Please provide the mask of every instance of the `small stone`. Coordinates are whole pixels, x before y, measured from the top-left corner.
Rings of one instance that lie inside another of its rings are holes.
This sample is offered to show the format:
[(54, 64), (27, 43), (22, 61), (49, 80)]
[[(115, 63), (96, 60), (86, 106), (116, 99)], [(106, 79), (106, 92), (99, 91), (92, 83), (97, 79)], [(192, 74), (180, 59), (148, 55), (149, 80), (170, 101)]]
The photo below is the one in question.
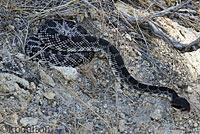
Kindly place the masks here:
[(52, 104), (53, 107), (56, 107), (57, 103), (55, 100)]
[(193, 125), (193, 120), (189, 120), (188, 122), (189, 126), (193, 127), (194, 123)]
[(194, 127), (198, 127), (198, 123), (195, 122), (194, 125)]
[(184, 130), (186, 128), (183, 126), (179, 126), (180, 131), (181, 130)]
[(105, 104), (102, 106), (106, 109), (109, 107), (107, 106), (109, 105)]
[(3, 92), (11, 92), (21, 90), (20, 86), (19, 88), (19, 82), (22, 86), (23, 84), (23, 87), (29, 88), (29, 83), (28, 81), (24, 79), (14, 75), (15, 74), (4, 73), (0, 73), (0, 91)]
[(52, 92), (46, 92), (42, 95), (44, 95), (44, 97), (50, 100), (54, 99), (54, 98), (56, 94)]
[(124, 113), (120, 113), (120, 117), (124, 119), (125, 119), (125, 114)]
[(34, 82), (31, 82), (30, 85), (30, 89), (32, 89), (32, 90), (36, 89), (36, 86)]
[(189, 93), (192, 94), (194, 92), (194, 88), (193, 90), (190, 86), (185, 90)]
[(66, 80), (74, 80), (78, 77), (78, 73), (76, 69), (77, 68), (69, 67), (53, 67), (60, 72)]
[(39, 71), (41, 79), (42, 79), (44, 83), (49, 85), (53, 87), (55, 86), (55, 83), (53, 79), (47, 74), (42, 70), (40, 69)]
[(18, 124), (18, 120), (19, 118), (17, 114), (18, 113), (15, 113), (11, 115), (12, 124), (13, 123), (17, 125)]
[(130, 42), (132, 40), (130, 35), (129, 34), (125, 34), (125, 36)]
[(32, 126), (37, 124), (38, 123), (38, 119), (36, 118), (28, 117), (24, 117), (26, 118), (22, 118), (20, 121), (20, 122), (22, 125), (23, 126), (28, 126), (26, 125)]
[(103, 35), (106, 37), (108, 37), (109, 36), (107, 32), (106, 31)]
[(15, 26), (11, 25), (9, 25), (9, 28), (13, 30), (15, 30)]
[(112, 31), (110, 32), (114, 33), (119, 30), (117, 29), (119, 28), (114, 28), (110, 30)]
[(154, 112), (151, 113), (150, 116), (152, 119), (158, 120), (162, 118), (161, 110), (159, 109), (155, 109)]

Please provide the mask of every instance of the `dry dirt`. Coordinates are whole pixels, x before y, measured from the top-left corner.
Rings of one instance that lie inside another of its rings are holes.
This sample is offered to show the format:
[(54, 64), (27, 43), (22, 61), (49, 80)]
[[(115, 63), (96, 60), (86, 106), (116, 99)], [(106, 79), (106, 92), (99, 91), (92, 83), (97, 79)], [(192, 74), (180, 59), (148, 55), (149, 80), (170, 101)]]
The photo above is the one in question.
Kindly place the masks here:
[[(164, 8), (177, 5), (179, 1), (144, 1), (140, 0), (133, 2), (124, 3), (119, 1), (114, 4), (114, 1), (100, 0), (89, 1), (67, 0), (46, 0), (42, 1), (34, 0), (25, 1), (9, 0), (11, 1), (1, 0), (0, 5), (0, 93), (0, 133), (48, 133), (61, 134), (74, 133), (78, 134), (99, 133), (147, 134), (200, 134), (200, 115), (199, 111), (200, 107), (199, 95), (200, 89), (199, 79), (200, 71), (199, 67), (200, 61), (200, 50), (187, 53), (182, 53), (175, 49), (167, 42), (153, 35), (145, 23), (132, 25), (119, 13), (119, 9), (135, 17), (139, 17), (157, 12)], [(72, 76), (64, 77), (57, 67), (48, 65), (41, 61), (39, 62), (28, 60), (24, 52), (24, 46), (28, 37), (36, 33), (39, 26), (44, 20), (58, 17), (75, 21), (83, 26), (92, 34), (105, 39), (112, 43), (120, 52), (130, 73), (137, 79), (145, 83), (166, 86), (174, 89), (182, 96), (188, 99), (191, 104), (191, 112), (182, 112), (171, 107), (168, 99), (159, 97), (135, 93), (134, 89), (130, 89), (118, 82), (112, 73), (105, 55), (97, 53), (91, 63), (74, 68), (68, 68)], [(200, 5), (199, 1), (194, 1), (183, 8), (191, 12), (182, 12), (182, 18), (177, 18), (175, 13), (162, 17), (158, 17), (152, 20), (157, 24), (169, 35), (175, 39), (183, 43), (188, 43), (200, 37), (200, 13), (199, 9)], [(199, 21), (192, 21), (193, 17)]]

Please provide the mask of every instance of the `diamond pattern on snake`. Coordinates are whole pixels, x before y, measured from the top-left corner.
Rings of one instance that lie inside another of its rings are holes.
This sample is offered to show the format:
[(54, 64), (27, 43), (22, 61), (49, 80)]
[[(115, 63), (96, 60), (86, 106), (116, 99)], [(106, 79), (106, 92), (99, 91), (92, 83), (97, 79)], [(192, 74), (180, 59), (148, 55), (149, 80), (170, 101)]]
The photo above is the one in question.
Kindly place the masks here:
[(176, 91), (167, 87), (163, 87), (145, 84), (138, 81), (130, 74), (125, 66), (123, 59), (116, 47), (106, 40), (102, 38), (99, 38), (90, 34), (86, 29), (76, 23), (75, 22), (61, 19), (53, 19), (51, 20), (47, 20), (38, 28), (38, 33), (30, 37), (27, 41), (25, 47), (25, 51), (28, 56), (36, 56), (32, 59), (38, 60), (47, 61), (57, 66), (70, 66), (75, 67), (90, 62), (94, 56), (95, 52), (100, 52), (105, 54), (108, 60), (113, 73), (118, 81), (124, 84), (127, 84), (131, 89), (140, 91), (142, 93), (146, 92), (152, 94), (157, 94), (167, 96), (170, 100), (171, 106), (178, 109), (182, 111), (190, 111), (190, 105), (188, 101), (184, 98), (179, 96)]

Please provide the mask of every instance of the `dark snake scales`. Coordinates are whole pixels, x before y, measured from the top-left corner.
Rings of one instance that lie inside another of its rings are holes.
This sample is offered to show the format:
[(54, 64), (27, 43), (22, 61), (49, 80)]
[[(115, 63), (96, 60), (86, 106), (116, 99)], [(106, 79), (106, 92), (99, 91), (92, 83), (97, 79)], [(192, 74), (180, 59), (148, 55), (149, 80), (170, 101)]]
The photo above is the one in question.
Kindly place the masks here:
[(134, 79), (130, 74), (125, 66), (122, 58), (119, 51), (109, 42), (104, 39), (93, 36), (88, 33), (86, 29), (72, 21), (70, 21), (59, 19), (48, 20), (43, 23), (40, 27), (37, 34), (29, 38), (25, 46), (25, 51), (27, 55), (31, 57), (38, 53), (33, 59), (38, 60), (47, 61), (55, 65), (60, 66), (70, 66), (75, 67), (81, 64), (84, 64), (90, 62), (94, 56), (94, 52), (100, 52), (104, 53), (107, 57), (111, 68), (118, 81), (125, 83), (131, 88), (133, 88), (139, 91), (167, 96), (170, 100), (172, 106), (183, 111), (190, 111), (190, 105), (188, 101), (184, 98), (180, 97), (174, 90), (167, 87), (162, 87), (144, 84)]

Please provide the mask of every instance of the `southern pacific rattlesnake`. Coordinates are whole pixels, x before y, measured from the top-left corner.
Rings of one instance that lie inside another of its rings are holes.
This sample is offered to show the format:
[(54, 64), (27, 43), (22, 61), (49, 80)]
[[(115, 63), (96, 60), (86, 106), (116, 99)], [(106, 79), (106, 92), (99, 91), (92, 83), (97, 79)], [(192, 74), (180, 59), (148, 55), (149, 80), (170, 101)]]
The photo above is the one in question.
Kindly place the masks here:
[(70, 66), (74, 67), (91, 61), (93, 57), (95, 52), (100, 52), (105, 53), (108, 59), (113, 72), (116, 77), (118, 81), (128, 84), (130, 87), (143, 92), (147, 92), (157, 94), (161, 94), (166, 95), (170, 98), (172, 106), (183, 111), (190, 111), (190, 105), (186, 99), (178, 96), (178, 94), (172, 89), (166, 87), (162, 87), (144, 84), (139, 82), (132, 77), (126, 68), (123, 60), (119, 52), (112, 44), (105, 40), (101, 38), (96, 37), (89, 34), (86, 29), (72, 21), (69, 21), (60, 19), (56, 20), (48, 20), (43, 23), (39, 29), (37, 34), (29, 38), (25, 47), (25, 51), (28, 56), (32, 56), (37, 55), (34, 59), (39, 60), (47, 61), (55, 65), (60, 66)]

